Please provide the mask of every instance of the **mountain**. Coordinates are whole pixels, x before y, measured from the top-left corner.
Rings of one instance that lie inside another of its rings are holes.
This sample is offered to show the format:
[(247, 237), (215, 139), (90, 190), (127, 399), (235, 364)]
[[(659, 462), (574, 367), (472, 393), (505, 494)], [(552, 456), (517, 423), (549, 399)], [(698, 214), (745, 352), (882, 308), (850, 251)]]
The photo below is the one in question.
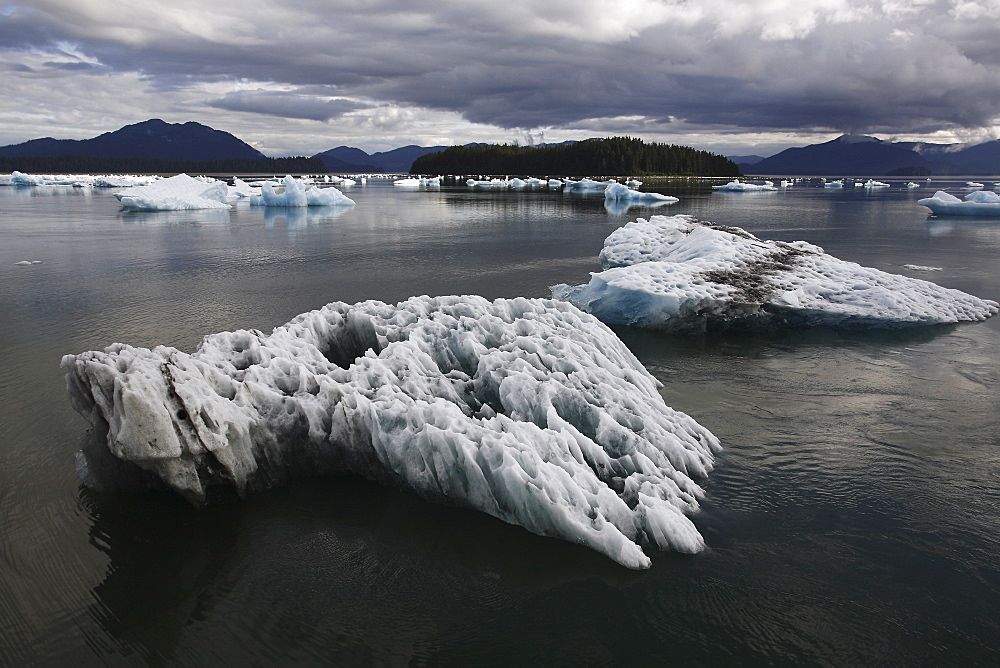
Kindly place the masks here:
[(844, 135), (828, 142), (787, 149), (752, 165), (752, 171), (757, 174), (814, 176), (830, 175), (843, 176), (868, 176), (908, 173), (929, 173), (937, 175), (974, 174), (1000, 174), (1000, 140), (969, 146), (961, 144), (932, 144), (913, 142), (891, 142), (864, 135)]
[(159, 119), (152, 119), (84, 140), (71, 140), (47, 138), (31, 140), (23, 143), (0, 147), (0, 157), (19, 157), (86, 156), (96, 158), (152, 158), (164, 160), (201, 161), (266, 158), (263, 154), (231, 134), (194, 122), (179, 124), (167, 123)]
[(344, 146), (337, 147), (312, 156), (323, 160), (330, 172), (363, 172), (408, 173), (414, 160), (423, 155), (444, 150), (445, 146), (424, 147), (409, 145), (384, 152), (377, 152), (371, 155), (360, 149)]
[(727, 155), (726, 157), (735, 163), (742, 165), (753, 165), (763, 160), (763, 157), (756, 155)]

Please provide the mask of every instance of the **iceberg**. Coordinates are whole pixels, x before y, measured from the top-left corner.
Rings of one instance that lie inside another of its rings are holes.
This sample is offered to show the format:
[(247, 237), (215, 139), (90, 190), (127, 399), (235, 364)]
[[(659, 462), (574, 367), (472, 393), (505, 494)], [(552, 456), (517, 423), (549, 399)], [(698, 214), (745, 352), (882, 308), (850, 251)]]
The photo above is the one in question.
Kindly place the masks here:
[(392, 181), (394, 186), (407, 187), (417, 187), (421, 185), (421, 180), (417, 178), (405, 178)]
[(675, 197), (658, 193), (643, 193), (618, 183), (616, 183), (607, 187), (604, 192), (604, 202), (608, 207), (609, 211), (617, 211), (623, 214), (631, 205), (644, 204), (662, 206), (666, 204), (672, 204), (681, 201)]
[(158, 211), (212, 209), (227, 209), (231, 206), (226, 203), (229, 193), (228, 187), (224, 182), (212, 179), (195, 178), (185, 174), (179, 174), (172, 177), (157, 180), (148, 184), (123, 189), (113, 193), (125, 209), (140, 211)]
[(281, 194), (275, 193), (271, 182), (266, 181), (261, 184), (261, 196), (251, 197), (250, 204), (256, 206), (296, 207), (315, 206), (354, 206), (355, 202), (333, 186), (321, 188), (317, 186), (313, 186), (307, 189), (290, 175), (285, 175), (284, 180), (284, 190)]
[(828, 188), (832, 189), (843, 188), (843, 184), (844, 185), (842, 180), (834, 180), (836, 181), (824, 182), (824, 188)]
[(998, 303), (918, 279), (892, 274), (835, 258), (819, 247), (805, 242), (764, 241), (741, 229), (704, 223), (689, 216), (656, 216), (630, 223), (608, 235), (599, 258), (605, 271), (593, 274), (589, 284), (552, 286), (553, 297), (569, 301), (607, 323), (629, 325), (671, 331), (704, 331), (710, 329), (757, 329), (781, 326), (827, 326), (849, 329), (884, 328), (984, 320), (998, 313)]
[(935, 215), (944, 216), (969, 216), (996, 217), (1000, 216), (1000, 195), (992, 191), (982, 190), (977, 190), (966, 195), (964, 200), (959, 198), (944, 191), (938, 191), (931, 197), (918, 200), (918, 204), (922, 205), (930, 209)]
[(578, 181), (574, 181), (567, 179), (565, 183), (565, 190), (573, 192), (589, 192), (604, 191), (609, 187), (615, 185), (619, 185), (616, 180), (597, 181), (585, 178)]
[(890, 187), (890, 184), (883, 182), (870, 179), (863, 184), (865, 188), (879, 188)]
[(260, 195), (260, 188), (255, 188), (246, 182), (239, 178), (234, 176), (232, 185), (227, 188), (227, 198), (229, 201), (249, 198), (256, 195)]
[(174, 491), (197, 505), (242, 496), (299, 475), (354, 474), (413, 491), (426, 499), (474, 508), (537, 533), (585, 545), (630, 568), (648, 568), (651, 562), (642, 545), (694, 553), (705, 545), (691, 518), (704, 494), (697, 482), (711, 471), (719, 440), (691, 418), (666, 406), (659, 392), (660, 384), (607, 326), (567, 303), (553, 300), (423, 296), (394, 305), (373, 301), (356, 304), (333, 303), (295, 318), (268, 335), (254, 329), (208, 335), (192, 354), (164, 346), (148, 349), (121, 344), (62, 358), (72, 405), (93, 425), (96, 437), (81, 458), (81, 473), (89, 485), (139, 481)]
[(756, 191), (773, 191), (778, 190), (769, 180), (763, 184), (755, 184), (740, 182), (737, 178), (724, 185), (716, 185), (712, 186), (713, 189), (723, 191), (741, 192)]

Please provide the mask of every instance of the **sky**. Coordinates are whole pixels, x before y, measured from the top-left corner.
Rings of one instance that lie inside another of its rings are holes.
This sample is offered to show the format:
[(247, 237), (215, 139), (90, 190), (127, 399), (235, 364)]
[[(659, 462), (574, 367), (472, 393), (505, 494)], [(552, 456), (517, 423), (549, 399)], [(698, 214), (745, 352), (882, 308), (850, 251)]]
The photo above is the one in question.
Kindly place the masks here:
[(42, 137), (84, 139), (154, 117), (173, 123), (196, 121), (233, 134), (270, 156), (311, 155), (344, 144), (372, 153), (410, 144), (429, 146), (485, 142), (539, 143), (623, 135), (690, 146), (727, 155), (770, 155), (788, 147), (826, 141), (846, 132), (896, 140), (975, 143), (1000, 137), (1000, 0), (511, 0), (483, 2), (476, 0), (298, 0), (294, 4), (269, 1), (0, 0), (0, 146)]

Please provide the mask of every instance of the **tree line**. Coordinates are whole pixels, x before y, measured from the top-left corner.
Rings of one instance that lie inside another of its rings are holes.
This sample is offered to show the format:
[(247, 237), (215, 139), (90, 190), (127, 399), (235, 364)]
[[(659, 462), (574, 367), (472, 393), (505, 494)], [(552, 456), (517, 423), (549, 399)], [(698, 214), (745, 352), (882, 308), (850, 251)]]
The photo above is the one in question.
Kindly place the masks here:
[(277, 174), (300, 173), (327, 173), (328, 169), (321, 159), (305, 157), (223, 159), (207, 161), (175, 160), (152, 158), (100, 158), (88, 156), (29, 156), (25, 157), (0, 157), (0, 172), (5, 173), (16, 171), (27, 173), (63, 174), (84, 173), (98, 174), (179, 173), (223, 174), (228, 173)]
[(508, 144), (456, 146), (418, 157), (409, 171), (414, 174), (458, 174), (600, 176), (630, 175), (697, 176), (740, 176), (740, 170), (736, 163), (723, 156), (685, 146), (643, 142), (639, 138), (623, 137), (612, 137), (551, 146), (528, 147)]

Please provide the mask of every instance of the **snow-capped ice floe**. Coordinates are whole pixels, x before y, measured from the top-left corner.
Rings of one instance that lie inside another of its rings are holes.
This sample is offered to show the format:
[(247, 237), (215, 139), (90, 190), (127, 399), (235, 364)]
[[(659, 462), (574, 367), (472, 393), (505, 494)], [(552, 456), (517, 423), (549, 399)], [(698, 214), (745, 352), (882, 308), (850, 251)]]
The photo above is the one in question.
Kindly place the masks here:
[(630, 189), (626, 186), (619, 183), (615, 183), (607, 186), (604, 192), (606, 200), (637, 201), (656, 201), (666, 203), (675, 203), (679, 201), (678, 198), (653, 192), (642, 192)]
[(469, 297), (415, 297), (396, 305), (372, 301), (356, 304), (334, 303), (297, 317), (267, 335), (252, 329), (208, 335), (193, 354), (162, 346), (150, 350), (121, 344), (62, 358), (72, 405), (106, 438), (82, 460), (81, 473), (91, 485), (116, 469), (170, 488), (196, 504), (271, 487), (294, 475), (356, 474), (414, 491), (427, 499), (472, 507), (539, 534), (584, 544), (633, 569), (651, 565), (641, 545), (696, 553), (705, 543), (688, 515), (696, 511), (703, 492), (695, 480), (709, 473), (720, 442), (695, 420), (664, 405), (656, 380), (607, 326), (565, 302), (524, 298), (495, 300)]
[(870, 179), (863, 184), (865, 188), (881, 188), (890, 187), (890, 184), (883, 182)]
[(229, 193), (228, 186), (224, 182), (212, 179), (190, 177), (186, 174), (179, 174), (172, 177), (158, 180), (148, 184), (124, 189), (114, 193), (125, 209), (141, 211), (158, 211), (212, 209), (227, 209), (231, 207), (226, 203)]
[(553, 297), (569, 301), (610, 324), (624, 324), (673, 331), (702, 331), (710, 329), (816, 325), (855, 329), (868, 328), (896, 328), (915, 325), (984, 320), (998, 313), (998, 304), (922, 280), (891, 274), (832, 257), (819, 247), (805, 242), (763, 241), (741, 229), (703, 223), (690, 216), (656, 216), (628, 224), (609, 235), (600, 256), (604, 271), (593, 274), (590, 283), (576, 286), (560, 285), (552, 287)]
[(971, 216), (994, 217), (1000, 216), (1000, 195), (992, 191), (978, 190), (966, 195), (964, 200), (959, 198), (944, 191), (938, 191), (931, 197), (918, 200), (918, 204), (922, 205), (930, 209), (935, 214), (941, 216)]
[(272, 183), (268, 181), (262, 183), (260, 196), (251, 197), (250, 204), (256, 206), (291, 207), (320, 206), (354, 206), (355, 202), (333, 186), (321, 188), (317, 186), (312, 186), (307, 189), (291, 175), (286, 175), (283, 182), (285, 190), (281, 193), (275, 193)]
[(743, 192), (752, 191), (771, 191), (778, 190), (769, 180), (762, 184), (754, 184), (741, 182), (737, 179), (723, 185), (716, 185), (712, 186), (713, 189), (723, 191)]

